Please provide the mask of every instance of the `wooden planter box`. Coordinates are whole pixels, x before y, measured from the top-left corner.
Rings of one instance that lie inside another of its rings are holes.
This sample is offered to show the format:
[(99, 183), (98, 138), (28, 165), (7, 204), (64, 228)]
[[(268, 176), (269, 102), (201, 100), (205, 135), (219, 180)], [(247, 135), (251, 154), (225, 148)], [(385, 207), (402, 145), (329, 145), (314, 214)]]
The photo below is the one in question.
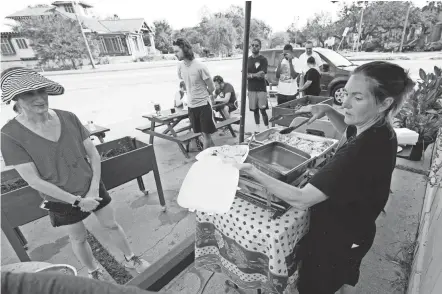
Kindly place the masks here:
[(100, 155), (106, 154), (108, 151), (125, 147), (133, 148), (133, 150), (127, 152), (113, 157), (102, 160), (101, 169), (101, 177), (105, 187), (109, 190), (135, 179), (139, 179), (138, 182), (141, 190), (146, 194), (149, 193), (144, 189), (144, 185), (141, 179), (142, 176), (152, 171), (152, 167), (153, 161), (156, 161), (153, 151), (153, 146), (139, 141), (134, 138), (128, 137), (124, 137), (119, 139), (104, 143), (96, 146), (97, 149)]
[[(274, 117), (278, 115), (284, 114), (294, 114), (296, 106), (300, 104), (315, 104), (322, 103), (327, 104), (333, 106), (333, 98), (328, 97), (316, 96), (304, 96), (306, 97), (299, 98), (279, 105), (272, 108), (272, 116)], [(273, 123), (273, 127), (276, 124), (283, 126), (288, 127), (292, 121), (294, 117), (287, 116)]]
[[(133, 150), (127, 152), (113, 157), (102, 160), (101, 167), (102, 176), (101, 177), (105, 187), (109, 190), (135, 179), (137, 179), (140, 190), (147, 194), (141, 177), (153, 170), (162, 211), (166, 211), (166, 206), (159, 173), (155, 155), (153, 145), (146, 144), (130, 137), (125, 137), (120, 139), (109, 142), (96, 146), (100, 154), (106, 153), (110, 150), (117, 149), (123, 145), (127, 146), (131, 146)], [(31, 261), (25, 250), (26, 240), (19, 230), (19, 226), (24, 225), (47, 215), (47, 211), (40, 208), (42, 199), (38, 192), (28, 186), (25, 186), (1, 195), (1, 225), (2, 229), (15, 251), (21, 261)], [(15, 169), (12, 169), (1, 173), (1, 180), (2, 184), (9, 181), (21, 178)]]

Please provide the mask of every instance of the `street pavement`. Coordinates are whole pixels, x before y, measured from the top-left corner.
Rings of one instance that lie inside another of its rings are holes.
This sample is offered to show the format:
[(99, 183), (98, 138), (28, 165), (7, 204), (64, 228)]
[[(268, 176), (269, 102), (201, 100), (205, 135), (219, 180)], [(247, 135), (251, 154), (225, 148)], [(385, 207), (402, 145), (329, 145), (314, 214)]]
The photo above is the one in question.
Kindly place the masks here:
[[(52, 78), (66, 87), (66, 95), (50, 98), (50, 107), (72, 111), (84, 122), (91, 120), (100, 125), (108, 127), (112, 130), (106, 135), (106, 141), (126, 136), (135, 136), (139, 139), (148, 142), (148, 136), (134, 129), (148, 121), (140, 116), (153, 111), (153, 103), (160, 103), (163, 109), (172, 108), (174, 95), (178, 88), (178, 80), (175, 67), (160, 68), (122, 72), (107, 72), (93, 74), (52, 76)], [(117, 219), (125, 230), (136, 253), (141, 254), (150, 262), (155, 262), (193, 232), (195, 219), (193, 214), (177, 206), (176, 199), (181, 183), (194, 160), (195, 151), (190, 159), (185, 159), (175, 144), (157, 138), (154, 145), (168, 207), (168, 213), (162, 213), (160, 207), (152, 174), (144, 176), (146, 186), (151, 193), (146, 197), (139, 190), (135, 180), (110, 191), (112, 197)], [(378, 220), (378, 233), (375, 244), (364, 261), (358, 293), (392, 293), (391, 283), (396, 277), (394, 272), (398, 267), (386, 259), (386, 254), (395, 255), (400, 245), (417, 230), (418, 214), (422, 205), (425, 183), (423, 176), (403, 170), (396, 170), (394, 174), (391, 199), (386, 207), (387, 214)], [(87, 272), (73, 255), (67, 235), (62, 228), (52, 228), (47, 217), (21, 227), (29, 242), (29, 253), (32, 260), (56, 263), (67, 263), (77, 267), (81, 276)], [(220, 75), (240, 93), (241, 73), (241, 60), (235, 60), (206, 63), (212, 75)], [(91, 217), (85, 222), (89, 229), (117, 260), (121, 260), (122, 256), (117, 249), (109, 244), (109, 238), (100, 226), (95, 218)], [(430, 71), (437, 61), (431, 60), (398, 60), (397, 63), (409, 69), (413, 77), (417, 79), (419, 67)], [(186, 290), (194, 287), (194, 275), (190, 279), (185, 273), (168, 287), (175, 293), (192, 293)], [(2, 233), (1, 252), (1, 265), (19, 261)], [(205, 293), (221, 293), (223, 278), (216, 275), (210, 282), (209, 289)], [(425, 170), (429, 167), (428, 151), (424, 161), (415, 163), (400, 159), (398, 163)], [(217, 134), (215, 140), (216, 145), (237, 143), (239, 139)], [(10, 106), (2, 105), (1, 126), (14, 115)], [(246, 131), (253, 130), (254, 125), (251, 113), (246, 111)], [(271, 104), (276, 104), (273, 98)]]

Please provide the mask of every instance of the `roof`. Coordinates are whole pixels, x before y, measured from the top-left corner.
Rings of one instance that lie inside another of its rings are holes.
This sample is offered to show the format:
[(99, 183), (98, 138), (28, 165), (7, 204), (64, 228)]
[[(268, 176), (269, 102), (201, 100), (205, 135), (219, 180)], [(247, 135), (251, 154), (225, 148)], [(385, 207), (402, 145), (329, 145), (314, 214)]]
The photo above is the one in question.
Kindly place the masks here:
[(100, 20), (99, 22), (107, 28), (111, 32), (136, 32), (140, 31), (142, 26), (145, 22), (146, 21), (142, 18), (139, 18), (135, 19), (129, 19), (107, 20)]
[[(56, 1), (51, 4), (55, 6), (59, 5), (68, 4), (72, 4), (72, 1)], [(82, 1), (78, 1), (77, 3), (82, 6), (88, 8), (92, 8), (93, 6), (87, 3)]]
[[(151, 27), (147, 24), (143, 18), (130, 19), (100, 20), (95, 18), (78, 15), (79, 20), (84, 24), (84, 26), (94, 32), (103, 33), (130, 33), (139, 32), (143, 26), (150, 32), (152, 32)], [(76, 17), (74, 13), (67, 12), (63, 9), (53, 6), (49, 6), (45, 7), (41, 7), (27, 8), (10, 15), (6, 17), (12, 19), (16, 18), (34, 16), (50, 15), (54, 13), (59, 13), (66, 17), (76, 21)], [(52, 4), (57, 4), (70, 3), (69, 1), (57, 1)]]
[(6, 18), (14, 18), (23, 17), (34, 16), (49, 15), (53, 12), (51, 10), (55, 9), (55, 7), (49, 6), (45, 7), (28, 7), (22, 10), (16, 12), (10, 15), (6, 16)]

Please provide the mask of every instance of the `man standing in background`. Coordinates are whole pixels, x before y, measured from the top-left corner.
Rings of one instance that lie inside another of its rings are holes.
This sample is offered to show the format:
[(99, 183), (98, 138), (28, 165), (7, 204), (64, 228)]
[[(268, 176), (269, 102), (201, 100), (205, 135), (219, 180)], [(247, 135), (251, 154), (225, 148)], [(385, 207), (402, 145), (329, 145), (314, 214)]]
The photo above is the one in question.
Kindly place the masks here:
[(187, 89), (188, 104), (189, 110), (189, 117), (194, 133), (202, 133), (204, 144), (204, 149), (215, 146), (211, 135), (217, 131), (215, 124), (212, 108), (209, 102), (210, 96), (215, 89), (209, 72), (206, 66), (199, 61), (195, 60), (194, 54), (190, 43), (184, 39), (180, 38), (173, 42), (174, 52), (180, 62), (178, 65), (178, 75), (179, 79), (184, 81)]
[(321, 72), (321, 68), (323, 64), (322, 60), (318, 53), (314, 52), (313, 49), (313, 45), (312, 41), (307, 41), (305, 47), (305, 53), (302, 54), (299, 58), (299, 63), (302, 67), (302, 72), (305, 73), (310, 69), (307, 63), (307, 61), (309, 57), (313, 57), (315, 60), (316, 64), (315, 68), (316, 68), (318, 72)]
[(284, 45), (283, 53), (283, 57), (278, 65), (276, 73), (276, 78), (279, 79), (278, 87), (277, 102), (278, 105), (294, 100), (296, 96), (298, 89), (296, 78), (297, 78), (298, 74), (295, 70), (293, 63), (294, 56), (293, 55), (293, 48), (290, 44)]
[(252, 54), (248, 59), (248, 66), (247, 70), (248, 86), (249, 108), (254, 114), (255, 124), (256, 122), (256, 128), (255, 132), (260, 132), (260, 112), (263, 119), (265, 127), (269, 128), (269, 122), (266, 110), (270, 108), (268, 106), (267, 89), (265, 75), (267, 73), (268, 63), (267, 59), (264, 56), (260, 55), (261, 43), (260, 39), (254, 39), (251, 44)]

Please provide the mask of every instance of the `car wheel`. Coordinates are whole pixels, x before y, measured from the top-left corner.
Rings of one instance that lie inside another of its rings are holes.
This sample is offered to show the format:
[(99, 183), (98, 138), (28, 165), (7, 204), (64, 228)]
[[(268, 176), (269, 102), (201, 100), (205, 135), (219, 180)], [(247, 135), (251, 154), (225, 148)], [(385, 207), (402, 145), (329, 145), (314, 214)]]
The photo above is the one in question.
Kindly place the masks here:
[(331, 96), (333, 97), (335, 105), (341, 106), (343, 103), (343, 101), (345, 93), (345, 88), (344, 90), (345, 84), (342, 83), (337, 85), (332, 89)]

